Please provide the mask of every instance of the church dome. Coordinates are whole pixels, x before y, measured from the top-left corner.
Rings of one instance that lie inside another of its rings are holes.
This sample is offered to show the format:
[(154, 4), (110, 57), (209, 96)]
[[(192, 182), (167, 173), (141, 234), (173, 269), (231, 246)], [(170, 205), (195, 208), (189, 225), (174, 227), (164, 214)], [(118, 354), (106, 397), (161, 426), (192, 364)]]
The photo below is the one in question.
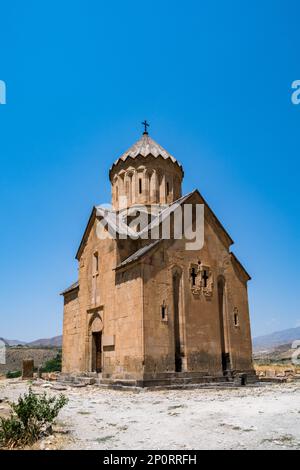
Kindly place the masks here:
[(166, 160), (169, 159), (175, 164), (177, 164), (182, 171), (182, 165), (166, 150), (159, 144), (149, 136), (148, 132), (144, 132), (141, 138), (134, 144), (115, 161), (110, 170), (110, 173), (117, 164), (121, 161), (124, 161), (128, 159), (134, 159), (138, 157), (138, 156), (145, 157), (151, 156), (155, 158), (161, 157)]
[(112, 186), (112, 202), (114, 209), (118, 210), (138, 204), (149, 205), (165, 205), (170, 204), (181, 196), (181, 185), (184, 174), (181, 164), (166, 150), (149, 136), (146, 130), (140, 139), (133, 145), (115, 161), (110, 170), (109, 175)]

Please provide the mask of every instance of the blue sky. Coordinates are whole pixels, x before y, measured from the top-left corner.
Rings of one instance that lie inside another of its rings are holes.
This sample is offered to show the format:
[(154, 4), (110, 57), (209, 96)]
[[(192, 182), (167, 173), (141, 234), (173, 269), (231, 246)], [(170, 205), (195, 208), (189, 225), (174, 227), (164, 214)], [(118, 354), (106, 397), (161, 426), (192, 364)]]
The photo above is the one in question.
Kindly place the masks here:
[(142, 119), (150, 120), (150, 135), (178, 158), (185, 167), (184, 192), (199, 188), (236, 243), (232, 248), (253, 277), (249, 285), (249, 294), (253, 336), (300, 325), (299, 290), (300, 266), (299, 245), (300, 233), (299, 210), (299, 141), (300, 107), (291, 104), (291, 83), (300, 78), (299, 43), (299, 2), (278, 0), (170, 1), (82, 1), (29, 1), (2, 2), (0, 37), (0, 78), (7, 84), (7, 105), (0, 105), (0, 189), (1, 221), (0, 244), (2, 248), (0, 271), (0, 336), (27, 340), (61, 334), (63, 302), (58, 293), (77, 278), (77, 265), (74, 257), (92, 206), (110, 201), (108, 174), (110, 164), (140, 136)]

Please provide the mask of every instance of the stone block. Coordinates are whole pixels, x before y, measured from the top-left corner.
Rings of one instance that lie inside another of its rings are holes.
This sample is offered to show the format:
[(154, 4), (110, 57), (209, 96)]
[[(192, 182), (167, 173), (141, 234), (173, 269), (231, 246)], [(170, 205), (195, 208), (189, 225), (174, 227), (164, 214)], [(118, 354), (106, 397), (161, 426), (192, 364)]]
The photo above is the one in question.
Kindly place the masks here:
[(270, 369), (266, 370), (266, 377), (269, 378), (274, 378), (276, 375), (276, 373), (274, 369)]
[(34, 367), (34, 363), (33, 359), (25, 359), (27, 360), (23, 360), (22, 367), (22, 379), (24, 379), (24, 380), (33, 378)]
[(102, 341), (103, 347), (115, 346), (115, 335), (103, 335)]

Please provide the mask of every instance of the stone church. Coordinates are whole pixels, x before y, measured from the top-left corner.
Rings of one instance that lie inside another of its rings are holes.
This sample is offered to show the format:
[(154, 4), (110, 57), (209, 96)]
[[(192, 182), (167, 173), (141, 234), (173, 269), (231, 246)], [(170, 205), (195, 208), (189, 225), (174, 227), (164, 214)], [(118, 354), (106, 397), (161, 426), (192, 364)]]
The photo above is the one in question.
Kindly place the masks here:
[[(76, 255), (78, 262), (78, 281), (62, 292), (64, 301), (63, 342), (63, 373), (96, 378), (99, 382), (140, 386), (231, 381), (238, 377), (254, 378), (247, 287), (250, 276), (231, 250), (232, 239), (198, 190), (182, 196), (181, 190), (184, 173), (182, 166), (173, 156), (150, 137), (145, 126), (145, 131), (140, 139), (114, 162), (109, 172), (113, 205), (109, 208), (93, 207)], [(204, 237), (202, 246), (195, 250), (187, 250), (185, 237), (175, 238), (172, 209), (187, 205), (204, 207), (203, 216)], [(130, 222), (131, 231), (135, 236), (125, 236), (121, 223), (116, 227), (114, 215), (126, 214), (126, 223)], [(164, 213), (169, 216), (171, 229), (169, 237), (160, 236)], [(133, 222), (142, 212), (145, 216), (143, 224)], [(155, 238), (148, 236), (154, 223), (157, 229)]]

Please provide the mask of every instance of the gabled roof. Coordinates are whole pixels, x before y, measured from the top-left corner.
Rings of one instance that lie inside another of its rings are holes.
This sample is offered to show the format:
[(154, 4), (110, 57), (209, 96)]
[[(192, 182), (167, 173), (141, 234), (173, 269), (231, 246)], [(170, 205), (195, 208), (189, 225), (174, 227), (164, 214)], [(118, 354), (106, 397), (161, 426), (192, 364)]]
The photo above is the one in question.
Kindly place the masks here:
[(79, 289), (79, 283), (78, 281), (74, 283), (66, 289), (60, 293), (60, 295), (64, 295), (73, 291), (77, 289)]
[(84, 247), (85, 243), (90, 231), (96, 217), (97, 210), (95, 206), (94, 206), (91, 213), (85, 230), (83, 235), (79, 246), (75, 257), (78, 261), (79, 260)]
[[(209, 215), (213, 217), (214, 222), (218, 225), (227, 240), (229, 246), (233, 243), (233, 241), (221, 223), (209, 207), (204, 199), (200, 194), (198, 190), (195, 190), (182, 197), (164, 209), (162, 211), (151, 223), (140, 232), (137, 233), (138, 238), (142, 238), (142, 235), (146, 232), (161, 224), (171, 213), (175, 211), (178, 206), (188, 202), (188, 201), (193, 195), (197, 195), (201, 200), (202, 203), (205, 204), (206, 208), (209, 212)], [(117, 270), (142, 259), (144, 255), (150, 251), (162, 241), (162, 239), (159, 239), (139, 249), (114, 268)]]
[(231, 258), (231, 259), (233, 263), (242, 274), (248, 282), (249, 279), (250, 280), (251, 280), (251, 276), (248, 273), (244, 267), (233, 252), (230, 252)]
[(171, 213), (175, 211), (178, 206), (188, 202), (188, 201), (192, 196), (197, 195), (200, 199), (201, 203), (205, 204), (206, 209), (209, 215), (216, 225), (219, 227), (225, 238), (226, 242), (229, 246), (234, 243), (232, 239), (221, 223), (198, 190), (195, 190), (183, 196), (162, 210), (149, 225), (139, 232), (135, 231), (119, 220), (117, 225), (115, 222), (115, 213), (113, 210), (101, 207), (102, 206), (93, 207), (90, 217), (76, 254), (76, 259), (79, 260), (87, 239), (96, 217), (104, 218), (107, 224), (109, 230), (116, 234), (129, 236), (133, 239), (137, 239), (142, 238), (143, 234), (148, 231), (161, 224), (163, 220), (170, 216)]
[(139, 234), (129, 227), (118, 218), (118, 224), (116, 224), (116, 213), (111, 209), (105, 208), (101, 206), (94, 206), (91, 213), (85, 230), (78, 249), (75, 258), (79, 260), (91, 229), (93, 225), (96, 218), (97, 217), (105, 219), (109, 230), (113, 233), (116, 233), (120, 235), (125, 235), (129, 236), (133, 239), (139, 238)]
[(218, 226), (225, 237), (229, 246), (235, 243), (234, 242), (234, 241), (229, 234), (213, 211), (210, 207), (205, 199), (198, 190), (199, 189), (193, 190), (193, 194), (198, 194), (208, 213), (217, 226)]
[(121, 161), (125, 161), (129, 158), (134, 159), (138, 157), (138, 156), (145, 157), (152, 155), (155, 158), (161, 157), (166, 160), (169, 159), (180, 167), (183, 172), (182, 165), (166, 150), (159, 144), (155, 141), (146, 133), (144, 133), (141, 138), (124, 153), (115, 161), (110, 170), (110, 173), (116, 165)]
[[(115, 224), (115, 212), (110, 209), (104, 208), (100, 206), (94, 207), (91, 214), (86, 228), (76, 255), (76, 258), (79, 260), (87, 239), (96, 217), (104, 218), (109, 228), (114, 232), (121, 235), (126, 235), (126, 234), (134, 239), (143, 239), (144, 233), (161, 224), (171, 213), (175, 211), (178, 206), (188, 202), (195, 194), (205, 206), (206, 210), (206, 214), (220, 230), (220, 231), (228, 246), (232, 245), (234, 242), (230, 236), (198, 190), (195, 190), (183, 196), (162, 210), (149, 225), (139, 232), (135, 232), (126, 225), (118, 221), (118, 225)], [(146, 254), (160, 243), (162, 239), (158, 239), (150, 242), (149, 244), (139, 249), (119, 264), (115, 269), (119, 269), (141, 259)], [(247, 280), (252, 279), (245, 269), (236, 257), (233, 252), (230, 252), (231, 258), (234, 264)], [(69, 288), (62, 292), (63, 295), (79, 287), (78, 282), (73, 284)]]
[(148, 253), (156, 246), (161, 242), (161, 239), (158, 239), (148, 245), (145, 246), (139, 249), (138, 250), (123, 261), (117, 266), (116, 266), (115, 270), (117, 270), (130, 264), (141, 259), (144, 255)]

